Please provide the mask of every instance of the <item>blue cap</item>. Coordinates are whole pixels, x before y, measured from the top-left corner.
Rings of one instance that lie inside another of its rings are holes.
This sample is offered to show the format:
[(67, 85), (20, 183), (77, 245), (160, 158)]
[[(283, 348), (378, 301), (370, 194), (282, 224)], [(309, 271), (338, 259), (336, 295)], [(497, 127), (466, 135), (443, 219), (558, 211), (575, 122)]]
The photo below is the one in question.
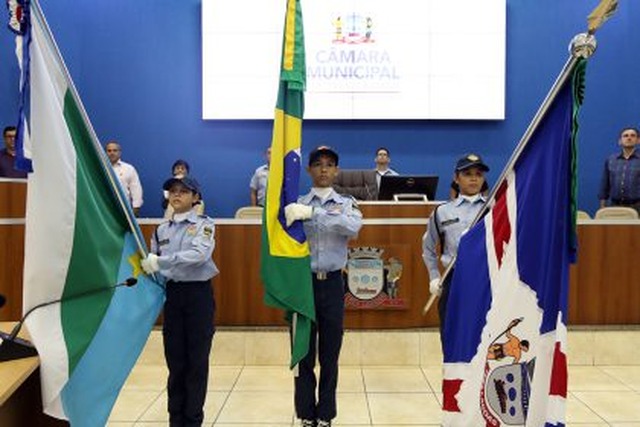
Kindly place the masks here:
[(457, 172), (473, 167), (477, 167), (483, 171), (488, 172), (489, 168), (482, 160), (480, 156), (472, 153), (464, 156), (457, 161), (455, 171)]
[(326, 156), (332, 158), (337, 166), (339, 161), (339, 156), (331, 147), (323, 145), (316, 148), (310, 152), (309, 157), (308, 165), (310, 166), (322, 156)]
[(171, 178), (166, 181), (163, 185), (163, 190), (170, 190), (171, 187), (176, 184), (180, 184), (197, 194), (201, 194), (201, 189), (199, 183), (195, 179), (188, 176), (181, 178)]

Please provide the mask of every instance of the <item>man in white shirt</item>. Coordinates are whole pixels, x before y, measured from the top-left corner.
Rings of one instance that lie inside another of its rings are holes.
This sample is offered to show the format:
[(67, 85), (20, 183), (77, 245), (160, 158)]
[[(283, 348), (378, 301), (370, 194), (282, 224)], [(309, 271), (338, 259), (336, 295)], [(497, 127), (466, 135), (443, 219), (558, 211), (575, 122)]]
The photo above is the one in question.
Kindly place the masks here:
[(380, 188), (381, 178), (384, 175), (388, 175), (395, 176), (399, 174), (389, 167), (390, 160), (390, 156), (389, 151), (386, 147), (381, 147), (376, 150), (375, 164), (376, 162), (376, 178), (378, 189)]
[(250, 182), (250, 200), (252, 206), (264, 206), (266, 194), (266, 187), (269, 171), (269, 167), (271, 155), (271, 149), (270, 147), (266, 149), (265, 154), (266, 163), (255, 170)]
[(137, 216), (143, 203), (143, 191), (137, 172), (133, 166), (121, 160), (121, 146), (115, 141), (111, 141), (106, 144), (105, 149), (114, 170), (119, 179), (124, 191), (130, 202), (135, 215)]

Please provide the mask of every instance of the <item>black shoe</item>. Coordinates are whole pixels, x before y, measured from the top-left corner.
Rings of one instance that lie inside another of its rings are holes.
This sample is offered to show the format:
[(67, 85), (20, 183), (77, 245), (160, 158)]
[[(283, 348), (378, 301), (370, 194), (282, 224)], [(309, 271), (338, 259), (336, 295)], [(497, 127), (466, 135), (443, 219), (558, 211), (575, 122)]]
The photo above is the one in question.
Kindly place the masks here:
[(301, 419), (301, 427), (316, 427), (316, 421), (311, 419)]
[(318, 427), (331, 427), (331, 420), (327, 421), (320, 419), (318, 419), (316, 425)]

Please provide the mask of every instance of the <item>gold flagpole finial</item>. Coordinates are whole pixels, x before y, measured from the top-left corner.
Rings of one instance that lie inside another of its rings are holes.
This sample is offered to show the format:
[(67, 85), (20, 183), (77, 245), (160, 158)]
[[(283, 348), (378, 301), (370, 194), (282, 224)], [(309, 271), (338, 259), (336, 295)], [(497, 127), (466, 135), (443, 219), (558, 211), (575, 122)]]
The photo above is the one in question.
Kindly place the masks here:
[(618, 5), (618, 0), (601, 0), (597, 7), (595, 8), (587, 18), (588, 26), (588, 34), (593, 34), (616, 12)]

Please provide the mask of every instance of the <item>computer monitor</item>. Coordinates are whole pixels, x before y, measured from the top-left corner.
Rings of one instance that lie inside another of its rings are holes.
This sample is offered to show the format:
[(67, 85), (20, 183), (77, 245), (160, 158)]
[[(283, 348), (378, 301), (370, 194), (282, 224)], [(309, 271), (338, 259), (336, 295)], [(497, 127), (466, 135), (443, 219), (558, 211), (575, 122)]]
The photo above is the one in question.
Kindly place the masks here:
[(390, 175), (383, 175), (381, 178), (378, 200), (393, 200), (395, 194), (425, 194), (428, 200), (435, 200), (435, 197), (439, 176), (418, 176), (400, 175), (396, 176)]

